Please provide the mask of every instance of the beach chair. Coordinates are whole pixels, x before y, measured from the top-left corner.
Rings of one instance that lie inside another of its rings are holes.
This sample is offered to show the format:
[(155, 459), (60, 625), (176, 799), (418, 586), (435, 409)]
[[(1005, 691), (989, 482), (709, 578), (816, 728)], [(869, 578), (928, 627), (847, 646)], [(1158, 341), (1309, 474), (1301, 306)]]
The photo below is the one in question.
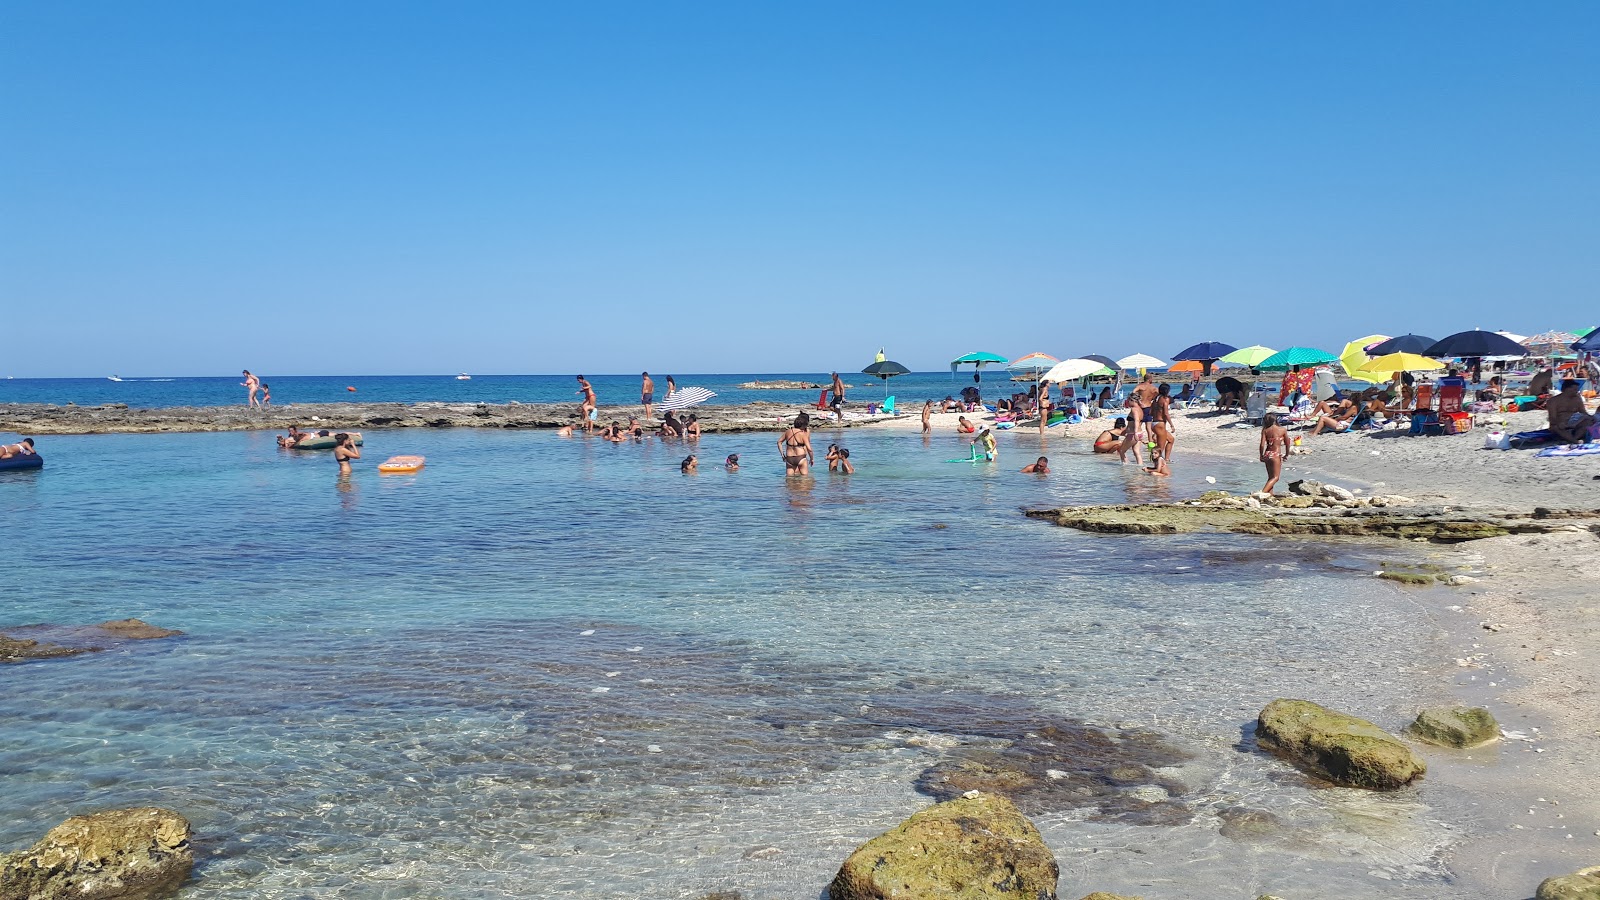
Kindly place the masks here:
[(828, 403), (827, 403), (829, 391), (828, 389), (823, 389), (816, 404), (816, 409), (823, 410), (828, 408)]
[(1244, 409), (1244, 420), (1250, 424), (1260, 424), (1266, 413), (1270, 398), (1267, 392), (1258, 390), (1253, 392), (1247, 397)]
[(893, 415), (897, 414), (895, 409), (896, 395), (888, 395), (880, 406), (881, 411), (886, 414)]
[(1461, 413), (1465, 394), (1465, 383), (1463, 379), (1457, 378), (1445, 378), (1438, 381), (1439, 399), (1438, 412), (1442, 415), (1457, 413)]

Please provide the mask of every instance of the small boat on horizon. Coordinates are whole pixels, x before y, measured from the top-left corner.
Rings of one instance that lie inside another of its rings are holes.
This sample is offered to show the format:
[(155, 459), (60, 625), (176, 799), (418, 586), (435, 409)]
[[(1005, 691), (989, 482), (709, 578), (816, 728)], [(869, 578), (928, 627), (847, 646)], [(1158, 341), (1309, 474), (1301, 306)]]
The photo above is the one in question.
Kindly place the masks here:
[(467, 380), (471, 380), (471, 376), (464, 372), (455, 376), (456, 380), (463, 381)]
[(108, 380), (115, 382), (121, 382), (125, 380), (116, 375), (111, 375), (113, 376), (108, 376)]

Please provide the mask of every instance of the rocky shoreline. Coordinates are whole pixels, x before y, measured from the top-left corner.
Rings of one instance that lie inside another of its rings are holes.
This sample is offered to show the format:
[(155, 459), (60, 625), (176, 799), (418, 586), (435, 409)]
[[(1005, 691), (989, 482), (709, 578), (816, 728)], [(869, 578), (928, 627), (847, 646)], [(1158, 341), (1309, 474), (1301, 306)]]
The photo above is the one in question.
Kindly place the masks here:
[[(38, 404), (0, 404), (0, 430), (29, 435), (67, 435), (113, 433), (161, 433), (265, 430), (284, 431), (292, 424), (308, 430), (356, 430), (417, 427), (446, 428), (513, 428), (552, 429), (578, 423), (577, 408), (571, 404), (427, 403), (350, 403), (304, 404), (253, 410), (242, 406), (212, 407), (131, 408), (122, 403), (93, 406)], [(800, 412), (818, 412), (796, 404), (759, 401), (739, 406), (699, 406), (692, 408), (704, 433), (782, 431)], [(601, 423), (643, 416), (643, 406), (601, 407), (598, 418)], [(840, 424), (831, 415), (822, 421), (833, 427), (854, 427), (894, 418), (853, 412)]]

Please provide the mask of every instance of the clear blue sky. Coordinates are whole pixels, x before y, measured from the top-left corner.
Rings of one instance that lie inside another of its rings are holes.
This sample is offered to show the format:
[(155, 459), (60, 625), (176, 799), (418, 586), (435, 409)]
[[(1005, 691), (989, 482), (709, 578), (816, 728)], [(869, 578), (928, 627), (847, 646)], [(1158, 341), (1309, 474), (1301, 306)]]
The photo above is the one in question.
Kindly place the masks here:
[(1530, 331), (1600, 322), (1600, 3), (779, 3), (31, 2), (0, 3), (0, 373), (18, 375), (302, 373), (801, 371), (860, 368), (880, 345), (913, 369), (937, 368), (964, 351), (1171, 354), (1194, 340), (1333, 346), (1368, 332), (1441, 334), (1475, 326)]

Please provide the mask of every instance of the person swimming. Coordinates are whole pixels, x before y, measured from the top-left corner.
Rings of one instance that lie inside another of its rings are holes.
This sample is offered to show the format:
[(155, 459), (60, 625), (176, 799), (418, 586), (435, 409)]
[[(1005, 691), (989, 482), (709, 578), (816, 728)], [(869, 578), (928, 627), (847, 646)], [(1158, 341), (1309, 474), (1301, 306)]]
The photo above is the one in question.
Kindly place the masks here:
[(739, 454), (735, 453), (729, 455), (725, 461), (725, 469), (730, 472), (734, 472), (739, 470)]
[(684, 474), (697, 474), (698, 461), (696, 456), (692, 454), (684, 459), (680, 465), (680, 472)]
[(1049, 474), (1049, 462), (1047, 457), (1041, 456), (1032, 464), (1021, 469), (1022, 474), (1036, 474), (1045, 475)]

